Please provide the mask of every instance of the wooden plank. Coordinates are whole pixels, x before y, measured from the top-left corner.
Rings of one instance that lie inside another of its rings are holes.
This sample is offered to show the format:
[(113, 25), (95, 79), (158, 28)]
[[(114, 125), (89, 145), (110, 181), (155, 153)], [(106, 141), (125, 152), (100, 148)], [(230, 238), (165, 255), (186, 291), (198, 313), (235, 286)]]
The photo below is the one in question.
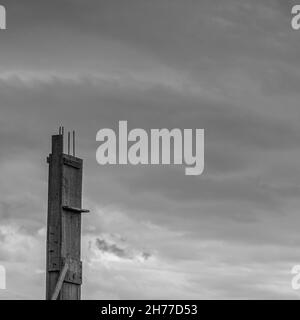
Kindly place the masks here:
[(82, 163), (79, 161), (77, 161), (78, 158), (71, 157), (74, 159), (70, 159), (71, 156), (64, 155), (63, 161), (64, 165), (66, 165), (77, 169), (81, 169)]
[(54, 135), (52, 138), (52, 153), (48, 156), (49, 166), (48, 200), (47, 233), (47, 260), (46, 264), (47, 268), (46, 281), (46, 298), (51, 300), (51, 296), (57, 282), (59, 275), (59, 268), (56, 272), (52, 268), (55, 262), (60, 255), (61, 249), (61, 215), (62, 207), (61, 209), (62, 201), (61, 193), (62, 187), (62, 168), (61, 164), (63, 152), (63, 138), (59, 135)]
[(51, 300), (57, 300), (57, 298), (59, 294), (63, 284), (66, 274), (68, 270), (68, 262), (66, 261), (62, 270), (59, 276), (55, 289), (51, 298)]
[(76, 259), (68, 259), (69, 267), (68, 271), (65, 277), (65, 283), (69, 283), (79, 285), (83, 284), (82, 283), (82, 262)]
[[(81, 282), (80, 280), (82, 275), (80, 258), (81, 252), (81, 216), (82, 194), (82, 159), (64, 155), (63, 158), (69, 161), (63, 162), (63, 174), (62, 197), (62, 237), (63, 237), (61, 253), (63, 257), (68, 257), (68, 261), (73, 261), (74, 267), (72, 271), (68, 272), (66, 280), (70, 280), (70, 282), (64, 281), (64, 282), (60, 298), (64, 300), (75, 300), (80, 299), (80, 286)], [(74, 277), (74, 281), (70, 278)], [(70, 165), (71, 162), (74, 165)]]
[(70, 211), (77, 213), (89, 213), (90, 211), (86, 209), (84, 209), (68, 206), (63, 206), (64, 211), (65, 210)]

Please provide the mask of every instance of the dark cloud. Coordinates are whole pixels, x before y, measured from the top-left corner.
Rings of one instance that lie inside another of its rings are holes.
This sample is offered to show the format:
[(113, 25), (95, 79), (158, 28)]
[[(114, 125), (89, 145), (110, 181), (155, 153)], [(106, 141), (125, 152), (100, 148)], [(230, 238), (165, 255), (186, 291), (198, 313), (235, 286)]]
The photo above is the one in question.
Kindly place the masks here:
[[(84, 201), (93, 213), (83, 220), (83, 242), (87, 276), (84, 296), (94, 298), (171, 298), (228, 297), (259, 298), (296, 297), (289, 287), (290, 279), (286, 276), (292, 264), (297, 263), (300, 239), (298, 230), (299, 186), (299, 97), (300, 53), (299, 34), (290, 27), (290, 11), (293, 1), (187, 0), (82, 1), (78, 0), (28, 1), (2, 0), (8, 11), (8, 30), (0, 34), (1, 51), (0, 66), (0, 196), (0, 262), (18, 261), (19, 265), (9, 264), (12, 288), (21, 294), (10, 292), (10, 296), (32, 296), (18, 287), (32, 287), (35, 296), (42, 295), (44, 261), (32, 259), (30, 254), (42, 258), (44, 243), (42, 237), (46, 223), (47, 175), (46, 157), (50, 149), (50, 136), (63, 123), (67, 129), (76, 129), (78, 138), (78, 155), (85, 159)], [(183, 167), (101, 167), (96, 162), (96, 132), (103, 127), (117, 128), (118, 120), (128, 120), (129, 128), (205, 128), (205, 171), (201, 177), (185, 177)], [(120, 258), (111, 261), (105, 254)], [(30, 276), (23, 271), (30, 267)]]
[(96, 245), (99, 250), (104, 253), (110, 253), (120, 258), (126, 259), (130, 259), (131, 260), (136, 258), (140, 256), (141, 257), (145, 260), (148, 260), (151, 256), (151, 254), (147, 252), (135, 252), (134, 250), (126, 248), (122, 248), (117, 245), (117, 244), (108, 242), (104, 239), (101, 239), (97, 238), (96, 241)]
[(101, 239), (96, 239), (96, 243), (99, 250), (103, 252), (107, 252), (112, 253), (119, 257), (124, 258), (126, 258), (126, 254), (125, 250), (118, 247), (117, 245), (113, 244), (108, 244), (105, 240)]

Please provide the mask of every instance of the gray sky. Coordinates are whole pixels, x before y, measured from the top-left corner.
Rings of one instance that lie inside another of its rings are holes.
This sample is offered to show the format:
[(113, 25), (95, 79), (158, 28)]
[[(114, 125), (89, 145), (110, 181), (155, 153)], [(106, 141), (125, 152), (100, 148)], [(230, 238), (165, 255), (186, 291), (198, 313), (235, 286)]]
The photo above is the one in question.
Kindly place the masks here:
[[(47, 1), (35, 0), (1, 0), (7, 11), (8, 30), (0, 32), (0, 263), (7, 268), (7, 291), (0, 291), (0, 298), (44, 299), (45, 289), (45, 244), (47, 189), (47, 170), (46, 157), (50, 150), (50, 137), (61, 124), (78, 132), (77, 154), (84, 159), (84, 206), (92, 211), (83, 218), (82, 256), (84, 263), (83, 298), (97, 299), (140, 298), (299, 298), (300, 293), (291, 289), (291, 268), (300, 262), (300, 168), (300, 110), (299, 106), (300, 84), (300, 32), (292, 30), (290, 10), (295, 1), (279, 0), (127, 0), (58, 0)], [(128, 120), (129, 128), (205, 128), (205, 173), (201, 176), (185, 176), (183, 167), (165, 166), (99, 166), (96, 161), (96, 132), (103, 127), (117, 128), (118, 120)]]

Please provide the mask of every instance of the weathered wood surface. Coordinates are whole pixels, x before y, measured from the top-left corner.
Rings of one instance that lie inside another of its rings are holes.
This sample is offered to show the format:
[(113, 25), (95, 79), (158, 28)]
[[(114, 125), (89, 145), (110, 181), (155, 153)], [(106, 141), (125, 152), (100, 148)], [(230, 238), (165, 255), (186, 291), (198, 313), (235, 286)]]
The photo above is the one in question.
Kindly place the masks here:
[(51, 300), (57, 300), (57, 298), (60, 292), (68, 270), (68, 263), (66, 262), (59, 276), (55, 289), (51, 298)]
[(52, 138), (52, 152), (48, 158), (49, 166), (49, 181), (48, 204), (47, 239), (47, 265), (46, 288), (46, 299), (51, 299), (55, 291), (63, 269), (67, 263), (68, 269), (62, 281), (61, 287), (57, 295), (57, 299), (62, 300), (78, 300), (81, 296), (82, 270), (82, 264), (80, 260), (81, 252), (81, 213), (89, 211), (81, 209), (82, 201), (82, 159), (69, 155), (63, 154), (63, 135), (54, 135)]

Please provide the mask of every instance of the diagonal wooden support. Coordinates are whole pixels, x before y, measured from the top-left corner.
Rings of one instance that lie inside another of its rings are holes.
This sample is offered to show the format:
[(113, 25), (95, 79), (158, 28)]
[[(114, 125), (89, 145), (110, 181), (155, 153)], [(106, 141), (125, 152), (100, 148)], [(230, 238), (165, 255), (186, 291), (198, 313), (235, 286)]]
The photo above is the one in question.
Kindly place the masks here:
[(64, 266), (59, 276), (58, 282), (57, 283), (55, 289), (51, 298), (51, 300), (57, 300), (57, 298), (59, 294), (63, 284), (65, 278), (69, 267), (68, 262), (65, 262)]

